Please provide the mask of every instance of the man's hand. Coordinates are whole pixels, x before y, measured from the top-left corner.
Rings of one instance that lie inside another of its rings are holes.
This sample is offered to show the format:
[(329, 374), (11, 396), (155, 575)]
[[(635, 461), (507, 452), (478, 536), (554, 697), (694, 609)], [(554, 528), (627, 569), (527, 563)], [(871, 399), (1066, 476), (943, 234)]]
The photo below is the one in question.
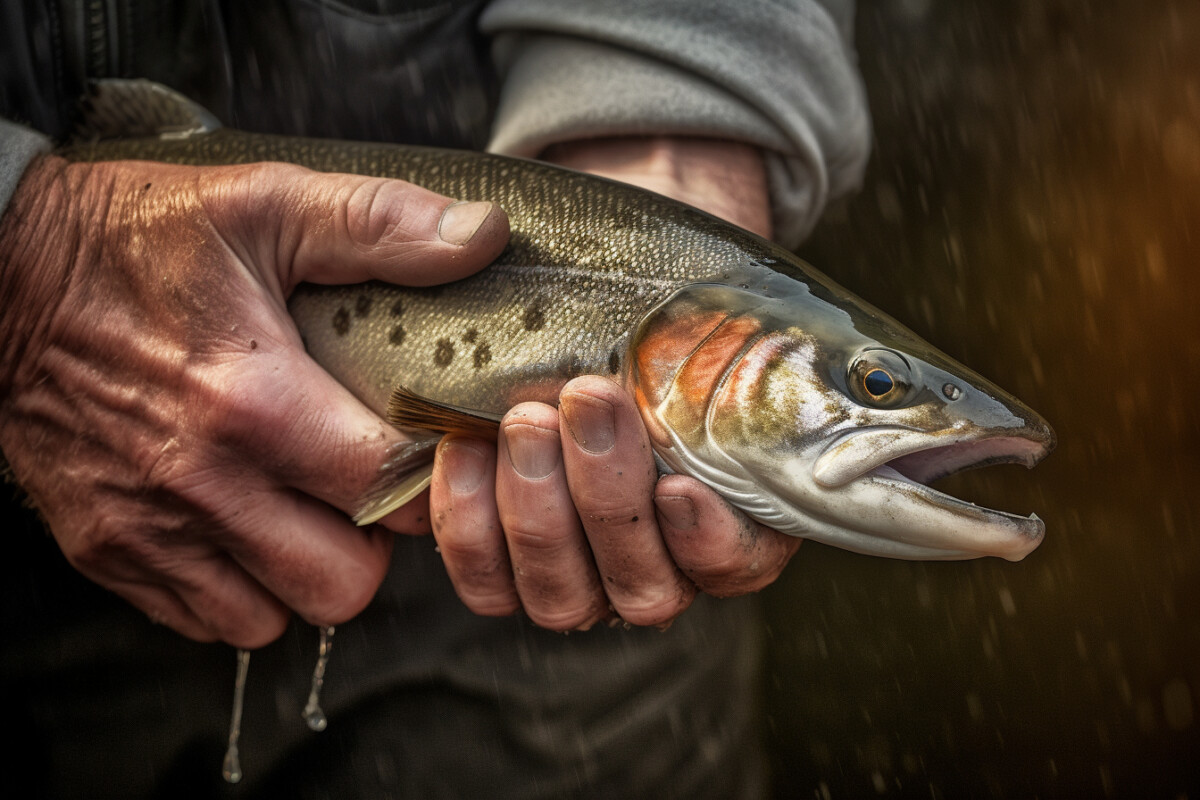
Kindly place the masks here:
[(337, 624), (357, 614), (372, 597), (387, 569), (392, 537), (381, 529), (357, 529), (346, 516), (400, 437), (307, 357), (284, 302), (298, 282), (349, 283), (372, 279), (422, 286), (463, 277), (490, 263), (507, 242), (507, 220), (491, 204), (461, 204), (402, 182), (312, 172), (281, 164), (228, 167), (184, 167), (135, 162), (75, 165), (47, 156), (30, 168), (9, 206), (0, 237), (0, 445), (18, 480), (44, 516), (66, 557), (82, 573), (189, 637), (251, 648), (267, 643), (283, 632), (290, 609), (316, 624)]
[[(658, 478), (645, 428), (630, 394), (606, 378), (584, 377), (572, 381), (561, 391), (559, 408), (529, 402), (515, 407), (502, 420), (498, 451), (490, 442), (461, 438), (444, 439), (439, 448), (430, 501), (435, 536), (455, 589), (468, 607), (480, 614), (503, 615), (523, 609), (535, 623), (554, 630), (585, 629), (600, 621), (665, 626), (686, 609), (698, 590), (722, 597), (757, 591), (776, 579), (801, 542), (754, 523), (697, 480), (680, 474)], [(558, 145), (545, 154), (546, 159), (648, 188), (701, 207), (767, 237), (771, 234), (765, 172), (759, 153), (746, 145), (699, 139), (615, 139)]]

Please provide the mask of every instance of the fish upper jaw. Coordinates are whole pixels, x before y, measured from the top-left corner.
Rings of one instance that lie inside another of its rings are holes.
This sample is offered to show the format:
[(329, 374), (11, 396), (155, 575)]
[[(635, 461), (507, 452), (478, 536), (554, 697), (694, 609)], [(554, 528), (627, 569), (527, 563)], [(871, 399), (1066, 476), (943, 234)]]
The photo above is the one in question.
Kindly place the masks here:
[(966, 469), (1001, 463), (1019, 463), (1031, 468), (1044, 458), (1053, 447), (1053, 435), (1046, 426), (1029, 426), (1016, 430), (992, 430), (970, 427), (930, 433), (919, 428), (884, 425), (847, 430), (832, 441), (813, 462), (812, 475), (815, 483), (828, 488), (839, 487), (878, 468), (888, 465), (915, 482), (926, 483)]

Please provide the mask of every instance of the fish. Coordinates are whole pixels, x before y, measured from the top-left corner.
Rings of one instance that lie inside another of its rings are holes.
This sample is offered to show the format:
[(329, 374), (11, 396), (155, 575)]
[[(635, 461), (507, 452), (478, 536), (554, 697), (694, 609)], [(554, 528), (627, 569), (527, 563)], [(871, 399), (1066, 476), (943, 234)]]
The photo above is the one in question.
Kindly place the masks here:
[(484, 153), (390, 144), (307, 139), (245, 132), (222, 126), (206, 111), (164, 87), (144, 81), (102, 81), (92, 91), (89, 128), (59, 153), (72, 160), (140, 159), (198, 165), (283, 161), (318, 170), (402, 179), (454, 198), (495, 202), (510, 216), (511, 241), (493, 264), (471, 277), (434, 288), (411, 288), (379, 283), (297, 287), (288, 306), (310, 355), (369, 407), (403, 429), (424, 431), (384, 482), (410, 482), (390, 506), (414, 496), (427, 478), (436, 432), (474, 423), (488, 432), (510, 407), (526, 400), (554, 404), (564, 383), (581, 374), (607, 374), (633, 396), (648, 432), (660, 472), (693, 475), (751, 518), (780, 532), (867, 555), (916, 560), (957, 560), (991, 555), (1018, 562), (1040, 545), (1046, 529), (1042, 519), (978, 506), (932, 488), (931, 483), (962, 470), (1001, 463), (1037, 464), (1055, 447), (1055, 432), (1039, 414), (777, 244), (696, 209), (642, 189), (539, 162)]

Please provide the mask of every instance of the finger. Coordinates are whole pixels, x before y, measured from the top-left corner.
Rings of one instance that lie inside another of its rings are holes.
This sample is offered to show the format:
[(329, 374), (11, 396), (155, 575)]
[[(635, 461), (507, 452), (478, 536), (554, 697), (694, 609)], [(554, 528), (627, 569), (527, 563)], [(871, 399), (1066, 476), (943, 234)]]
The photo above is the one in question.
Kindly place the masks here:
[[(152, 623), (165, 625), (185, 637), (201, 642), (220, 641), (221, 637), (193, 612), (190, 607), (179, 598), (178, 594), (167, 587), (155, 584), (123, 583), (110, 584), (110, 589), (147, 615)], [(237, 644), (233, 646), (254, 649), (258, 644)]]
[(429, 500), (430, 496), (429, 490), (426, 489), (403, 506), (379, 520), (376, 524), (394, 533), (415, 536), (432, 535), (432, 529)]
[(430, 285), (464, 277), (485, 266), (499, 254), (508, 240), (507, 215), (493, 203), (462, 203), (403, 181), (344, 174), (320, 173), (292, 165), (269, 163), (229, 169), (222, 178), (205, 183), (205, 207), (218, 229), (230, 231), (235, 248), (240, 243), (256, 264), (276, 266), (285, 294), (299, 282), (354, 283), (374, 279), (409, 285)]
[[(215, 510), (219, 531), (209, 539), (231, 556), (241, 568), (275, 598), (314, 625), (336, 625), (355, 617), (370, 602), (387, 572), (392, 546), (392, 535), (378, 527), (358, 528), (338, 511), (303, 494), (283, 488), (269, 489), (249, 486), (251, 501), (235, 495), (224, 498), (219, 494), (209, 502)], [(226, 591), (215, 574), (191, 581), (206, 601), (213, 601), (215, 593)], [(180, 594), (195, 608), (183, 589)]]
[(496, 477), (496, 499), (517, 589), (525, 613), (538, 625), (553, 630), (587, 629), (608, 615), (608, 603), (569, 492), (562, 457), (558, 412), (552, 407), (537, 403), (525, 403), (512, 408), (501, 422)]
[(430, 509), (434, 536), (452, 584), (463, 603), (475, 613), (486, 616), (505, 616), (516, 612), (520, 606), (495, 502), (495, 447), (490, 443), (463, 437), (445, 437), (438, 447), (430, 490)]
[(657, 475), (647, 435), (633, 401), (618, 385), (604, 378), (587, 376), (568, 383), (560, 396), (560, 417), (570, 436), (564, 437), (563, 456), (569, 487), (596, 561), (604, 588), (618, 614), (631, 624), (658, 625), (671, 621), (687, 607), (694, 597), (694, 586), (676, 567), (658, 529), (652, 498)]
[(183, 635), (198, 641), (220, 641), (244, 649), (257, 649), (277, 639), (285, 631), (290, 615), (289, 610), (237, 565), (223, 557), (186, 561), (185, 569), (170, 575), (168, 583), (159, 583), (155, 578), (140, 582), (120, 581), (111, 584), (112, 589), (146, 614), (153, 622), (166, 625)]
[[(154, 621), (168, 625), (187, 637), (202, 641), (221, 640), (243, 647), (259, 647), (277, 638), (283, 631), (289, 615), (288, 608), (208, 538), (223, 526), (211, 517), (208, 523), (184, 522), (169, 514), (156, 521), (145, 518), (127, 498), (110, 498), (104, 504), (107, 511), (84, 524), (63, 521), (62, 552), (82, 574), (126, 598)], [(215, 504), (228, 505), (222, 498)]]
[(801, 545), (802, 539), (779, 533), (754, 522), (697, 480), (684, 475), (667, 475), (660, 480), (655, 492), (655, 501), (661, 531), (674, 560), (688, 577), (704, 592), (719, 597), (729, 597), (758, 591), (774, 581)]

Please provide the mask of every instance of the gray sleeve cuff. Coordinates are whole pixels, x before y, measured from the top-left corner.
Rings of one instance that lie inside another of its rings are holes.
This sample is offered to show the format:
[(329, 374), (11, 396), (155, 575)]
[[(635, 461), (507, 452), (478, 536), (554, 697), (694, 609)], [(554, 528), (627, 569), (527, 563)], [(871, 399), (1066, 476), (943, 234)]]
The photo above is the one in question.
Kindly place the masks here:
[(20, 180), (29, 164), (38, 156), (49, 151), (51, 147), (50, 139), (31, 129), (0, 119), (0, 215), (4, 212)]
[(552, 143), (599, 136), (650, 134), (682, 134), (739, 140), (764, 149), (769, 172), (776, 238), (795, 248), (814, 225), (828, 202), (857, 188), (869, 153), (869, 117), (847, 32), (852, 6), (850, 2), (749, 0), (733, 3), (669, 0), (647, 3), (636, 0), (495, 0), (482, 19), (483, 31), (495, 37), (497, 61), (505, 81), (489, 150), (532, 157)]

